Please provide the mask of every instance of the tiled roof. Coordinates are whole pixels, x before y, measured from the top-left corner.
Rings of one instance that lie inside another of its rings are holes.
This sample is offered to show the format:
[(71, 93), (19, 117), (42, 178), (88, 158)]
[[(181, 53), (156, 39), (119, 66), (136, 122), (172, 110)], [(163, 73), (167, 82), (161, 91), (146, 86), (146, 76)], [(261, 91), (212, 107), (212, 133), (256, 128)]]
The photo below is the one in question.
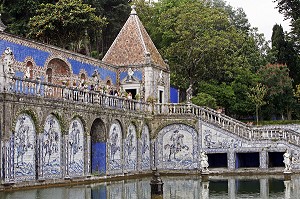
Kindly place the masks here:
[(131, 13), (128, 19), (118, 35), (110, 48), (104, 57), (102, 61), (113, 65), (120, 66), (143, 65), (149, 62), (149, 54), (150, 56), (150, 62), (164, 69), (167, 69), (167, 66), (151, 39), (147, 32), (136, 13), (133, 5)]

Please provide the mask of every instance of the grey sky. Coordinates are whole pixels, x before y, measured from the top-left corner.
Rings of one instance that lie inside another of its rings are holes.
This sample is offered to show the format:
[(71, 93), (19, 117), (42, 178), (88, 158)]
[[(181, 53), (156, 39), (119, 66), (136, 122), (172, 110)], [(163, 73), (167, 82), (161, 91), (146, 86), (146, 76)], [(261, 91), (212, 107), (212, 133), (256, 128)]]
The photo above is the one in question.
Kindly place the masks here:
[(260, 33), (264, 33), (265, 35), (266, 40), (271, 40), (272, 30), (273, 26), (277, 23), (282, 25), (284, 31), (288, 31), (290, 30), (289, 23), (288, 21), (284, 21), (284, 19), (283, 15), (279, 14), (277, 9), (275, 8), (276, 4), (271, 1), (273, 0), (227, 0), (225, 1), (231, 5), (231, 6), (235, 8), (239, 7), (243, 8), (252, 27), (258, 27)]

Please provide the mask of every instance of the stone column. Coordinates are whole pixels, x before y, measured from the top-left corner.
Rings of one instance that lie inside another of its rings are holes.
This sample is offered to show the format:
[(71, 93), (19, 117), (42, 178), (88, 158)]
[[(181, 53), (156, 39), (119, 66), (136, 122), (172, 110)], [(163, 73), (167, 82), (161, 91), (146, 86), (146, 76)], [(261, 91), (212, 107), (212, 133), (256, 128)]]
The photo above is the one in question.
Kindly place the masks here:
[(267, 169), (268, 167), (267, 161), (268, 163), (267, 158), (267, 151), (264, 150), (260, 152), (260, 169)]
[(152, 170), (156, 168), (157, 166), (157, 161), (156, 146), (157, 148), (156, 143), (156, 139), (152, 139), (150, 142), (151, 142), (150, 145), (150, 156), (151, 168)]
[(86, 176), (90, 176), (91, 174), (91, 167), (90, 169), (91, 163), (91, 136), (87, 135), (89, 136), (86, 136), (86, 150), (85, 154), (86, 154), (85, 160), (86, 164), (85, 169), (86, 169), (85, 174)]
[(228, 161), (228, 169), (231, 170), (235, 170), (235, 164), (236, 160), (235, 159), (235, 152), (233, 150), (229, 150), (228, 155), (227, 153)]
[(64, 177), (65, 179), (69, 179), (70, 178), (69, 173), (69, 154), (68, 139), (69, 136), (67, 135), (64, 136), (64, 142), (63, 140), (64, 146), (64, 162), (65, 162), (64, 166), (63, 170), (64, 168)]

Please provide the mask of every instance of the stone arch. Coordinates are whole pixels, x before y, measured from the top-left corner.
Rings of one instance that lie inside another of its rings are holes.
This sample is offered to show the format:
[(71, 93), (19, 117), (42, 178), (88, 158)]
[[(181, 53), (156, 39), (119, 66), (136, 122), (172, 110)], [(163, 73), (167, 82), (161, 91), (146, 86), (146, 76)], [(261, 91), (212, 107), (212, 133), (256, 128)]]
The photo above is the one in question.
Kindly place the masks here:
[(67, 149), (67, 158), (66, 156), (67, 163), (66, 165), (67, 175), (71, 177), (82, 176), (84, 175), (84, 157), (85, 153), (84, 152), (85, 144), (84, 127), (82, 121), (78, 118), (74, 118), (70, 123), (68, 135), (67, 136), (65, 145)]
[(157, 168), (164, 169), (196, 169), (198, 166), (198, 136), (197, 132), (193, 127), (183, 124), (173, 124), (165, 127), (159, 132), (156, 140), (155, 149), (155, 155), (157, 160), (156, 165), (157, 163)]
[(123, 136), (122, 129), (121, 125), (119, 121), (115, 120), (116, 121), (113, 121), (110, 127), (107, 142), (107, 154), (108, 162), (107, 166), (108, 166), (107, 172), (109, 172), (111, 174), (117, 174), (122, 173), (123, 166), (122, 168), (123, 163), (122, 159), (123, 159), (122, 155), (123, 151), (122, 142)]
[(45, 121), (43, 133), (40, 136), (40, 174), (42, 178), (51, 179), (55, 178), (59, 178), (62, 176), (61, 165), (61, 145), (62, 141), (61, 137), (62, 137), (61, 127), (59, 122), (57, 118), (52, 114), (48, 115)]
[(127, 131), (124, 141), (124, 164), (124, 168), (126, 172), (131, 172), (136, 170), (137, 168), (137, 139), (136, 126), (131, 123), (130, 123), (127, 129)]
[[(49, 83), (49, 75), (51, 75), (51, 83), (57, 84), (61, 84), (62, 82), (63, 81), (69, 79), (70, 75), (71, 77), (72, 71), (70, 65), (65, 61), (59, 58), (53, 58), (47, 63), (46, 76)], [(48, 75), (47, 73), (48, 71)]]
[(91, 138), (91, 170), (92, 174), (99, 174), (101, 175), (106, 174), (106, 130), (104, 122), (99, 118), (97, 118), (93, 121), (90, 132)]
[(141, 158), (140, 163), (140, 169), (143, 170), (150, 170), (151, 166), (150, 161), (150, 136), (149, 129), (148, 125), (145, 124), (143, 127), (141, 135), (139, 141), (139, 157)]
[(13, 152), (14, 166), (14, 172), (15, 180), (20, 181), (33, 180), (37, 178), (36, 151), (36, 130), (33, 119), (27, 114), (22, 114), (18, 116), (15, 126), (15, 129), (13, 138), (14, 142), (13, 148), (14, 154)]

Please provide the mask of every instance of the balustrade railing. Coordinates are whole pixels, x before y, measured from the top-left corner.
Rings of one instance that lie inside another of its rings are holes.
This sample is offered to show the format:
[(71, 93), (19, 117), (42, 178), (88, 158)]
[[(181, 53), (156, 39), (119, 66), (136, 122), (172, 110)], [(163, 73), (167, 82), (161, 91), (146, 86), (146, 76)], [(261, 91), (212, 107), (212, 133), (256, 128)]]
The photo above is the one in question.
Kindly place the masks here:
[(27, 95), (38, 96), (58, 100), (66, 100), (71, 102), (92, 104), (103, 107), (129, 111), (154, 112), (154, 114), (177, 115), (194, 115), (202, 120), (215, 125), (221, 128), (248, 140), (272, 140), (276, 141), (280, 140), (284, 140), (292, 144), (300, 146), (300, 134), (292, 130), (280, 128), (259, 128), (247, 125), (244, 123), (207, 107), (200, 107), (190, 103), (184, 104), (163, 104), (159, 103), (155, 104), (151, 104), (121, 97), (103, 94), (103, 93), (95, 91), (90, 91), (86, 89), (81, 89), (71, 88), (61, 85), (56, 85), (39, 81), (40, 80), (32, 80), (14, 77), (15, 78), (10, 79), (8, 83), (7, 90), (14, 93)]
[(82, 89), (70, 88), (65, 86), (42, 82), (38, 80), (32, 80), (15, 77), (9, 81), (8, 91), (13, 93), (20, 94), (36, 96), (55, 99), (56, 100), (65, 100), (73, 102), (83, 103), (87, 103), (109, 108), (119, 109), (132, 111), (151, 112), (151, 106), (147, 103), (135, 100), (111, 95), (107, 95), (100, 92), (94, 91), (90, 91), (86, 89)]
[(248, 140), (275, 140), (273, 141), (284, 140), (295, 145), (300, 145), (300, 133), (292, 130), (280, 128), (278, 128), (270, 129), (272, 128), (254, 127), (246, 124), (242, 122), (225, 115), (207, 107), (200, 107), (193, 104), (156, 104), (154, 109), (156, 114), (177, 115), (187, 115), (185, 114), (193, 115), (199, 118), (203, 121), (213, 124), (221, 128)]

